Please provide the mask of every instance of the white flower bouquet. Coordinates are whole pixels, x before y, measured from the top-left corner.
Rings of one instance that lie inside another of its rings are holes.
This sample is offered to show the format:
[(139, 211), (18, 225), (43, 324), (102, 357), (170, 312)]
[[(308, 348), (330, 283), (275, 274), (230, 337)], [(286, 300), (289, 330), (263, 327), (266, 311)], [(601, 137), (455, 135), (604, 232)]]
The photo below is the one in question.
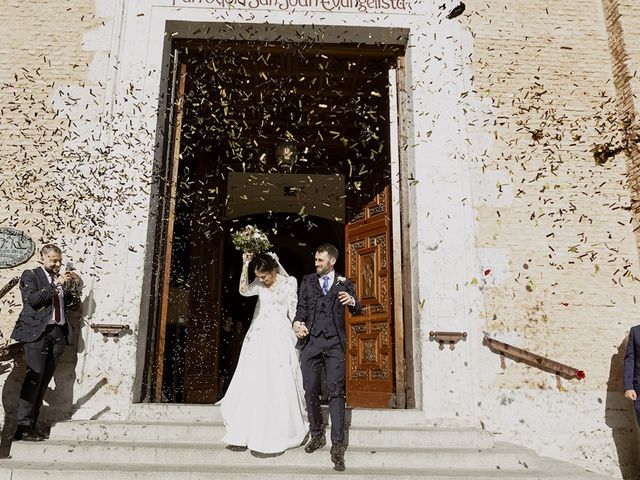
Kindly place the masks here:
[(253, 225), (248, 225), (239, 231), (232, 232), (232, 242), (236, 249), (242, 252), (256, 254), (260, 252), (269, 250), (272, 246), (266, 234)]

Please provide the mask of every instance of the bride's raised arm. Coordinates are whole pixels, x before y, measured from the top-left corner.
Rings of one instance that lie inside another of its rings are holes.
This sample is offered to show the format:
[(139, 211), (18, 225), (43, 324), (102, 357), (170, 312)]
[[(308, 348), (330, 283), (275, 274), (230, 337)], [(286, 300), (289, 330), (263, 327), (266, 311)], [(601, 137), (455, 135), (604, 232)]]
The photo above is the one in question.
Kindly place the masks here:
[(239, 286), (239, 292), (244, 296), (249, 296), (257, 294), (257, 289), (253, 287), (255, 287), (255, 281), (250, 284), (248, 282), (248, 271), (250, 262), (253, 256), (251, 253), (244, 252), (242, 257), (243, 263)]

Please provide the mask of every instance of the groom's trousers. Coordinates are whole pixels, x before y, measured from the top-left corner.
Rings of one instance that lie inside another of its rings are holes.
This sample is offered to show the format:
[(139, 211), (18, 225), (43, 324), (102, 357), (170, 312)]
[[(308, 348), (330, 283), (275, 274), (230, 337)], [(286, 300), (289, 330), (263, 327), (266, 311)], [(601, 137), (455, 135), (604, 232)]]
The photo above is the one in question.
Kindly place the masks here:
[(311, 336), (301, 352), (301, 366), (309, 424), (310, 424), (309, 432), (311, 436), (323, 435), (323, 418), (320, 404), (321, 382), (321, 374), (323, 367), (325, 370), (327, 391), (329, 398), (329, 407), (331, 422), (331, 444), (344, 443), (345, 391), (345, 379), (346, 365), (345, 353), (338, 335), (328, 338), (322, 333), (315, 337)]

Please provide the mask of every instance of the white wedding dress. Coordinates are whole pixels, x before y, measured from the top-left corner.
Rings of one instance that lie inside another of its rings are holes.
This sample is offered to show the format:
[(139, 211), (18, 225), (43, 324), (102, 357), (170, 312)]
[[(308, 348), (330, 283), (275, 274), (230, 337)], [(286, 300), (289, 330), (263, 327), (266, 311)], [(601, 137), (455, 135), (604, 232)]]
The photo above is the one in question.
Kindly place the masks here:
[(244, 340), (236, 369), (225, 396), (219, 403), (226, 430), (223, 442), (232, 445), (245, 446), (254, 451), (264, 453), (276, 453), (301, 445), (308, 431), (308, 426), (298, 351), (295, 347), (296, 339), (291, 326), (291, 320), (294, 316), (297, 303), (297, 283), (295, 278), (278, 274), (276, 282), (268, 289), (257, 279), (250, 284), (246, 292), (239, 292), (245, 296), (259, 296), (252, 322)]

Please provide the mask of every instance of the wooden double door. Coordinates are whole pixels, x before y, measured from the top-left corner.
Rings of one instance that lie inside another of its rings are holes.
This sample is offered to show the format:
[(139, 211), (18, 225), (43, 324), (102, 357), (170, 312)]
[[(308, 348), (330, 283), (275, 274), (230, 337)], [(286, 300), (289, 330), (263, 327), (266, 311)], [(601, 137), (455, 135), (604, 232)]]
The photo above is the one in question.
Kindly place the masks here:
[[(165, 180), (160, 213), (156, 254), (154, 327), (149, 341), (151, 345), (148, 361), (148, 400), (195, 403), (215, 403), (222, 394), (219, 376), (224, 347), (221, 343), (221, 326), (229, 290), (237, 287), (230, 284), (225, 263), (237, 260), (229, 241), (231, 222), (226, 216), (228, 171), (240, 168), (233, 160), (236, 137), (229, 134), (239, 127), (231, 98), (235, 95), (259, 96), (265, 103), (271, 101), (265, 89), (243, 87), (209, 84), (216, 99), (208, 99), (203, 82), (190, 81), (191, 72), (203, 67), (185, 59), (182, 49), (176, 49), (169, 130), (171, 141), (164, 172)], [(345, 129), (338, 139), (336, 121), (329, 113), (312, 122), (328, 129), (318, 133), (319, 140), (313, 144), (318, 151), (315, 161), (299, 165), (279, 165), (278, 159), (255, 155), (253, 164), (242, 162), (242, 170), (335, 174), (345, 176), (344, 217), (333, 219), (339, 237), (334, 242), (344, 253), (344, 273), (354, 281), (363, 306), (363, 315), (347, 317), (347, 400), (350, 407), (397, 407), (396, 392), (399, 386), (395, 364), (404, 347), (395, 343), (395, 335), (399, 324), (394, 296), (393, 246), (388, 134), (383, 132), (389, 128), (386, 67), (375, 65), (381, 58), (386, 62), (394, 61), (393, 52), (364, 59), (348, 50), (335, 47), (320, 49), (315, 54), (319, 59), (333, 55), (342, 71), (333, 79), (327, 77), (328, 68), (311, 68), (313, 52), (305, 51), (305, 56), (288, 55), (286, 46), (263, 46), (259, 58), (282, 55), (282, 66), (290, 70), (287, 74), (296, 81), (322, 70), (326, 84), (335, 79), (345, 97), (340, 102), (353, 105), (341, 118), (352, 130)], [(272, 132), (252, 116), (241, 119), (254, 132), (250, 140), (260, 146)], [(337, 98), (315, 86), (310, 93), (300, 93), (297, 103), (303, 104), (310, 94), (317, 104), (326, 105)], [(360, 104), (364, 89), (377, 91), (373, 104)], [(357, 143), (355, 158), (370, 157), (359, 164), (345, 152), (350, 142)], [(345, 81), (345, 65), (356, 65), (364, 69), (360, 76), (350, 73)], [(281, 108), (273, 124), (286, 121), (291, 109), (287, 106)], [(314, 245), (312, 240), (299, 247), (308, 249), (310, 272)], [(383, 131), (372, 139), (362, 140), (362, 131)], [(380, 77), (366, 75), (367, 64), (381, 72)], [(233, 73), (243, 83), (249, 66)], [(287, 133), (275, 129), (274, 138), (268, 139), (272, 144)], [(310, 125), (300, 126), (301, 137), (308, 138)], [(265, 76), (258, 63), (253, 62), (256, 77)], [(314, 222), (300, 212), (301, 225)], [(269, 194), (264, 192), (265, 213), (269, 211)], [(350, 127), (359, 121), (370, 122), (363, 127)], [(281, 232), (276, 235), (295, 235), (295, 231)], [(302, 111), (299, 116), (312, 116), (311, 111)], [(220, 64), (212, 63), (210, 69), (221, 68)], [(252, 152), (245, 150), (243, 157), (250, 157)], [(230, 148), (215, 147), (225, 142)], [(222, 143), (220, 131), (227, 135)]]
[(349, 277), (354, 280), (357, 294), (363, 306), (362, 314), (357, 316), (347, 315), (347, 382), (348, 404), (352, 406), (385, 408), (396, 407), (394, 357), (394, 302), (390, 194), (390, 187), (386, 187), (345, 226), (346, 271)]

